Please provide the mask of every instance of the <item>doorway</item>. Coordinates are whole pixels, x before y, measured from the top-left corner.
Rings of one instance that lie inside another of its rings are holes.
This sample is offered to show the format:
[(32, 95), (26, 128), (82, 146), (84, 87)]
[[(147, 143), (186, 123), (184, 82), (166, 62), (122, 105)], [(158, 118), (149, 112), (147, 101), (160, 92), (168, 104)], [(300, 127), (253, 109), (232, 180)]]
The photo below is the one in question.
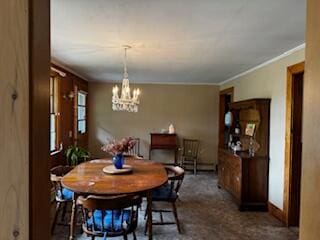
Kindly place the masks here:
[(287, 90), (287, 105), (286, 128), (286, 151), (285, 174), (284, 210), (285, 222), (288, 227), (299, 227), (300, 215), (300, 205), (301, 183), (301, 173), (302, 151), (302, 132), (303, 110), (303, 91), (304, 69), (304, 62), (288, 67)]
[(228, 131), (227, 126), (226, 128), (224, 118), (229, 109), (229, 105), (232, 101), (233, 103), (234, 88), (232, 87), (224, 90), (220, 91), (219, 102), (219, 147), (224, 147), (227, 143), (228, 141), (227, 136), (228, 138), (228, 134), (226, 134)]

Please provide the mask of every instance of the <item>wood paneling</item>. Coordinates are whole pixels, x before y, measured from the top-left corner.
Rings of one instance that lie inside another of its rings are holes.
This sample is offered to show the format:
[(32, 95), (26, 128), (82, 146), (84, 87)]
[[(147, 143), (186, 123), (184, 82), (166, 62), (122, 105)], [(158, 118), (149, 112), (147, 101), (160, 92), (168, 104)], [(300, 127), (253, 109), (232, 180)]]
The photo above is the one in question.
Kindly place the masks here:
[(284, 220), (287, 226), (289, 223), (289, 210), (290, 204), (289, 205), (290, 198), (291, 184), (292, 172), (291, 174), (292, 164), (292, 111), (293, 97), (292, 93), (293, 85), (293, 75), (304, 72), (304, 68), (305, 66), (304, 62), (302, 62), (289, 67), (288, 66), (287, 73), (287, 78), (286, 113), (286, 123), (285, 146), (285, 162), (284, 185), (284, 201), (283, 206)]
[(320, 73), (320, 17), (319, 13), (320, 5), (320, 0), (307, 0), (307, 23), (306, 46), (306, 62), (304, 88), (303, 121), (303, 145), (302, 168), (301, 206), (300, 236), (299, 240), (318, 240), (320, 235), (320, 215), (318, 211), (320, 204), (320, 176), (319, 172), (320, 166), (320, 150), (319, 146), (320, 132), (319, 121), (320, 123), (320, 113), (319, 109), (320, 101), (320, 93), (319, 95), (320, 83), (319, 79)]
[(73, 121), (74, 113), (73, 109), (74, 105), (73, 103), (74, 99), (70, 99), (68, 96), (73, 89), (73, 81), (71, 76), (67, 73), (66, 77), (60, 77), (60, 83), (61, 81), (59, 92), (60, 92), (59, 96), (60, 102), (60, 140), (62, 143), (64, 148), (68, 147), (69, 145), (73, 144)]
[[(61, 72), (66, 74), (65, 77), (57, 75), (59, 79), (59, 87), (60, 117), (59, 115), (60, 124), (59, 133), (60, 139), (59, 139), (63, 147), (62, 151), (56, 153), (50, 156), (50, 166), (52, 167), (63, 164), (62, 165), (66, 164), (66, 159), (64, 154), (64, 150), (69, 146), (75, 143), (85, 148), (89, 147), (88, 146), (88, 132), (80, 136), (75, 132), (77, 131), (76, 126), (77, 122), (76, 119), (77, 109), (76, 100), (77, 102), (76, 93), (78, 89), (83, 91), (88, 92), (88, 82), (84, 80), (67, 70), (60, 66), (54, 65), (56, 64), (51, 64), (54, 68)], [(74, 93), (75, 98), (71, 99), (68, 96), (71, 91), (75, 92)]]
[[(74, 142), (79, 146), (86, 148), (88, 148), (88, 100), (89, 94), (88, 94), (86, 100), (86, 104), (87, 108), (86, 117), (87, 121), (86, 122), (86, 132), (82, 134), (80, 134), (79, 135), (77, 126), (78, 124), (77, 118), (78, 114), (77, 95), (76, 96), (74, 104), (74, 130)], [(74, 92), (77, 93), (78, 91), (82, 91), (88, 93), (88, 86), (88, 82), (78, 77), (74, 76), (73, 84)]]
[(0, 43), (1, 47), (0, 54), (0, 110), (1, 114), (0, 123), (0, 153), (1, 151), (0, 186), (0, 239), (14, 239), (14, 234), (18, 235), (20, 239), (28, 239), (29, 231), (29, 212), (28, 208), (29, 202), (29, 195), (28, 191), (29, 183), (29, 78), (28, 74), (29, 70), (28, 47), (28, 15), (29, 13), (27, 0), (6, 0), (1, 2), (0, 15), (0, 28), (1, 32)]

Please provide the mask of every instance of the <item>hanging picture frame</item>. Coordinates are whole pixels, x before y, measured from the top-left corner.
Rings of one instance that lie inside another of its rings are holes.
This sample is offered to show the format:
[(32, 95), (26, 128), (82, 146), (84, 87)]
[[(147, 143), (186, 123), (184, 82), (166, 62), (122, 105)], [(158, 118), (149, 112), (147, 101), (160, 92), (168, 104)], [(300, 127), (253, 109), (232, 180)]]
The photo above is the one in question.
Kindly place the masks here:
[(256, 124), (254, 123), (248, 123), (246, 124), (245, 135), (252, 137), (254, 136)]

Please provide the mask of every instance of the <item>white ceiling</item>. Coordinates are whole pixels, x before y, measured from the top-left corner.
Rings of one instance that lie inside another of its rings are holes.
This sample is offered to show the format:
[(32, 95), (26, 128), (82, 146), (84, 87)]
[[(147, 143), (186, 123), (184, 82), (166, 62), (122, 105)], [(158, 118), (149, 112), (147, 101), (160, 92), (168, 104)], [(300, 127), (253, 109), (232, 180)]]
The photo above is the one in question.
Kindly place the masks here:
[(113, 82), (122, 80), (123, 65), (123, 44), (130, 44), (133, 48), (128, 53), (128, 69), (130, 81), (134, 82), (175, 83), (218, 83), (260, 64), (304, 43), (305, 39), (305, 16), (306, 0), (148, 0), (51, 0), (52, 59), (60, 63), (91, 80)]

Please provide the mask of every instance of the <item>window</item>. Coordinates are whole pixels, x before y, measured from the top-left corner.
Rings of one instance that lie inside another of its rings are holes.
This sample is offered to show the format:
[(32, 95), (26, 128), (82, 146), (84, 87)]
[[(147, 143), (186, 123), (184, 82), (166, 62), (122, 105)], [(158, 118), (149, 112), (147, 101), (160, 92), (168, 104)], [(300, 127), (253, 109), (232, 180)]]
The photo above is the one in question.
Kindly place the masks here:
[(87, 124), (86, 117), (86, 103), (87, 93), (82, 91), (78, 91), (77, 100), (78, 98), (77, 107), (77, 123), (78, 133), (81, 134), (85, 134), (86, 132), (86, 122)]
[(58, 108), (58, 78), (51, 76), (50, 79), (50, 152), (58, 151), (59, 147), (58, 130), (58, 121), (59, 123), (58, 115), (59, 117)]

